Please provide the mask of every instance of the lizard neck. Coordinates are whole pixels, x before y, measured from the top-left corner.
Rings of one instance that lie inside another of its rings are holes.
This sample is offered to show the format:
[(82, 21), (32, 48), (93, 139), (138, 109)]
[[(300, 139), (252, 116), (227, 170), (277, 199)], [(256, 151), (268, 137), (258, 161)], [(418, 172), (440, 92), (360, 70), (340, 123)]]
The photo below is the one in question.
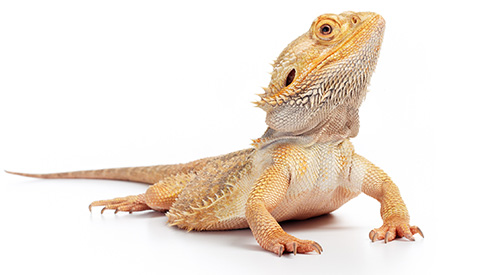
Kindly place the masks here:
[(253, 141), (253, 146), (259, 149), (267, 146), (273, 143), (281, 141), (298, 141), (298, 142), (310, 145), (317, 143), (337, 142), (354, 137), (359, 133), (359, 118), (358, 109), (345, 106), (340, 106), (333, 110), (328, 117), (323, 120), (313, 128), (304, 132), (297, 132), (299, 133), (277, 131), (269, 127), (264, 134), (260, 138)]

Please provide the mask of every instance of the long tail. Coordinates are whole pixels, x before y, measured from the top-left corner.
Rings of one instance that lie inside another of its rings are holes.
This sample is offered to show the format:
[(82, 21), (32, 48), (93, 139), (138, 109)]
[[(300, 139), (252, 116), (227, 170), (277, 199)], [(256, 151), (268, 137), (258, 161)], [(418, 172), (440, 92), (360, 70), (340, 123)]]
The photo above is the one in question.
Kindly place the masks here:
[(200, 168), (201, 164), (197, 161), (185, 164), (168, 165), (148, 166), (138, 167), (118, 168), (94, 170), (90, 170), (69, 172), (44, 174), (34, 174), (4, 171), (8, 173), (22, 176), (47, 179), (102, 179), (117, 180), (138, 182), (152, 184), (156, 183), (165, 178), (171, 176), (181, 173), (188, 173), (197, 168)]
[(47, 179), (103, 179), (129, 181), (154, 184), (166, 178), (180, 174), (196, 173), (206, 166), (210, 162), (218, 161), (217, 159), (229, 158), (237, 155), (244, 154), (248, 155), (252, 153), (254, 149), (248, 149), (214, 157), (205, 158), (182, 164), (147, 166), (137, 167), (117, 168), (79, 171), (59, 173), (39, 174), (22, 173), (18, 172), (4, 171), (8, 173), (22, 176)]

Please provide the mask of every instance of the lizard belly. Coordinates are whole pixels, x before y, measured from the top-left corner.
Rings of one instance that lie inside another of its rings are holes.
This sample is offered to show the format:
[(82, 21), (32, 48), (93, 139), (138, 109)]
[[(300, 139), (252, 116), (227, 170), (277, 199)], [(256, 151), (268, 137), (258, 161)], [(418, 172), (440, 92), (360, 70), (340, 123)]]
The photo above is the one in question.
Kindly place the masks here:
[(333, 189), (315, 188), (314, 190), (307, 192), (303, 192), (302, 194), (286, 196), (284, 200), (280, 203), (278, 207), (273, 210), (271, 214), (278, 221), (282, 221), (294, 219), (305, 219), (318, 216), (329, 213), (337, 209), (350, 200), (360, 194), (360, 191), (351, 189), (342, 185), (338, 185)]
[(349, 139), (338, 143), (333, 143), (319, 144), (309, 147), (297, 149), (295, 160), (291, 165), (292, 174), (289, 187), (284, 199), (281, 202), (271, 213), (274, 218), (278, 221), (282, 221), (292, 219), (304, 219), (329, 213), (337, 209), (348, 201), (361, 193), (361, 186), (357, 183), (351, 183), (349, 176), (352, 156), (354, 149)]

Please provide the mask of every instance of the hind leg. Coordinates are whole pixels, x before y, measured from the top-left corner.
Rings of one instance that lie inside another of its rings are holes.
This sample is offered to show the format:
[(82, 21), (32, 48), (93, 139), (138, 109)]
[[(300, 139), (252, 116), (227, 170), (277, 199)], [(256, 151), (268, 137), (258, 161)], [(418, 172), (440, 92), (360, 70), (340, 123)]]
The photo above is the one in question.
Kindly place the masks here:
[(182, 174), (171, 177), (169, 177), (153, 185), (147, 189), (146, 193), (142, 194), (106, 200), (93, 201), (89, 206), (90, 212), (93, 206), (103, 206), (102, 213), (106, 210), (115, 210), (115, 213), (120, 212), (129, 212), (129, 213), (147, 210), (154, 210), (164, 212), (168, 210), (191, 178), (190, 174)]

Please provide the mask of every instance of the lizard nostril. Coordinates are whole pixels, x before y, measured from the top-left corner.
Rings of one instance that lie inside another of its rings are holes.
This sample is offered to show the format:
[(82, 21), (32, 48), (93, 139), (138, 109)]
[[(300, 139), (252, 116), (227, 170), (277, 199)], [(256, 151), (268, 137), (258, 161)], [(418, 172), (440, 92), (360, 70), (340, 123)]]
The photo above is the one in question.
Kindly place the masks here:
[(292, 69), (289, 73), (286, 79), (286, 81), (285, 86), (289, 86), (293, 81), (295, 77), (296, 71), (295, 69)]

